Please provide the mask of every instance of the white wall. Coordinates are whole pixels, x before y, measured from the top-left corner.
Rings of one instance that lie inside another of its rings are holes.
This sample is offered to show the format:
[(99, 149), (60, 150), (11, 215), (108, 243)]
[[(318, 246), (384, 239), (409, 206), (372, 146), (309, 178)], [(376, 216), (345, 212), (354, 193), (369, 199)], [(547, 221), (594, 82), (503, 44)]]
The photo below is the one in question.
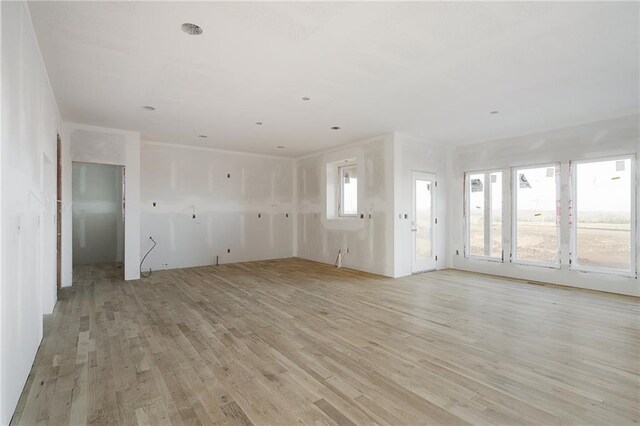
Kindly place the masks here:
[[(560, 270), (533, 266), (526, 266), (509, 263), (511, 240), (509, 231), (504, 233), (505, 263), (500, 263), (464, 258), (463, 204), (464, 172), (492, 169), (508, 169), (513, 166), (542, 164), (561, 161), (565, 180), (568, 175), (568, 161), (579, 160), (626, 154), (637, 154), (639, 150), (640, 130), (640, 116), (634, 115), (617, 119), (603, 121), (526, 136), (488, 142), (461, 147), (454, 151), (450, 203), (451, 207), (450, 248), (454, 268), (572, 286), (640, 296), (640, 286), (638, 279), (597, 273), (578, 272), (569, 269), (569, 223), (565, 214), (561, 221), (561, 260), (562, 266)], [(564, 183), (561, 189), (561, 210), (566, 213), (569, 205), (569, 187)], [(510, 194), (508, 190), (505, 194), (504, 206), (508, 209), (510, 205)], [(509, 180), (508, 174), (504, 177)]]
[(60, 116), (39, 50), (26, 3), (22, 2), (0, 2), (1, 52), (1, 75), (0, 94), (1, 100), (0, 181), (1, 185), (0, 230), (0, 424), (8, 424), (28, 375), (42, 336), (43, 314), (51, 312), (56, 299), (55, 268), (55, 192), (56, 170), (56, 134), (61, 125)]
[(289, 159), (149, 142), (144, 141), (141, 147), (141, 212), (140, 255), (144, 256), (153, 244), (149, 239), (151, 235), (158, 244), (144, 262), (143, 271), (215, 264), (217, 255), (222, 263), (291, 257), (293, 253), (294, 208), (293, 201), (293, 160)]
[[(394, 195), (393, 152), (394, 134), (388, 134), (338, 149), (302, 158), (296, 162), (297, 200), (297, 256), (330, 264), (334, 263), (339, 249), (349, 249), (343, 260), (343, 266), (351, 268), (390, 276), (394, 275), (393, 204)], [(358, 169), (358, 206), (359, 216), (355, 218), (328, 219), (326, 205), (327, 190), (326, 185), (327, 164), (337, 161), (354, 158)]]
[(64, 123), (65, 131), (69, 141), (68, 155), (62, 154), (63, 168), (63, 204), (62, 259), (63, 270), (62, 283), (64, 287), (72, 284), (72, 211), (70, 207), (72, 202), (71, 173), (71, 162), (82, 162), (117, 165), (125, 166), (125, 213), (124, 272), (126, 280), (139, 279), (140, 244), (140, 133), (71, 123)]
[[(402, 133), (394, 133), (394, 168), (395, 184), (394, 197), (394, 236), (395, 240), (394, 251), (394, 276), (398, 277), (412, 274), (412, 251), (411, 212), (413, 207), (412, 176), (412, 171), (431, 173), (435, 174), (438, 185), (435, 189), (435, 206), (438, 223), (435, 227), (435, 254), (438, 258), (436, 262), (436, 268), (441, 269), (447, 267), (448, 223), (448, 194), (451, 189), (448, 184), (447, 151), (444, 147), (427, 142)], [(404, 219), (405, 213), (410, 218)]]

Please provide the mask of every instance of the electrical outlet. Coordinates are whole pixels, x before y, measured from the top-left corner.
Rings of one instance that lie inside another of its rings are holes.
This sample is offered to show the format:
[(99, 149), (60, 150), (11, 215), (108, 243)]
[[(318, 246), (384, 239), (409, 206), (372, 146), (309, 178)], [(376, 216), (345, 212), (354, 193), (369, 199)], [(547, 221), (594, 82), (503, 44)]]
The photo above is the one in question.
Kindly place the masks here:
[(192, 214), (192, 218), (195, 219), (196, 217), (196, 215), (194, 214)]
[(153, 207), (156, 207), (157, 203), (156, 205), (156, 202), (153, 202)]
[(231, 176), (229, 172), (227, 175), (227, 178), (230, 178)]
[(231, 253), (231, 249), (227, 249), (227, 253)]
[(289, 216), (288, 212), (287, 214), (286, 212), (285, 217), (288, 218)]
[(459, 255), (459, 250), (456, 250), (456, 255)]
[(261, 214), (259, 212), (258, 217), (259, 218), (261, 218)]

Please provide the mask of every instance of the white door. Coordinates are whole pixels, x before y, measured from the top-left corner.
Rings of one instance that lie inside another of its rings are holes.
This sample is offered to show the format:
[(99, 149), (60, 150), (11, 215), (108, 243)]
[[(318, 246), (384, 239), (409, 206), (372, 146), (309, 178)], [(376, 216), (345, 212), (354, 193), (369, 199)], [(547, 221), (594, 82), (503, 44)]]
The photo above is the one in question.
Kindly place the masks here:
[(432, 270), (436, 269), (435, 236), (435, 226), (437, 222), (435, 215), (435, 202), (436, 179), (435, 175), (421, 172), (412, 172), (412, 193), (413, 203), (411, 223), (412, 227), (412, 272), (415, 273)]

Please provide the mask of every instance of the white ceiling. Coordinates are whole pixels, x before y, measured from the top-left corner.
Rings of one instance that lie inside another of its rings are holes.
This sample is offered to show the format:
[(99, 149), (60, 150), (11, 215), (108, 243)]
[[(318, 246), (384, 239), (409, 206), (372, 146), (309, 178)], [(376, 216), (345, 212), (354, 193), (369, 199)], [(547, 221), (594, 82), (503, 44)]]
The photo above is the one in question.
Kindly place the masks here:
[[(382, 133), (400, 131), (440, 143), (463, 144), (529, 133), (639, 112), (640, 3), (518, 2), (341, 3), (335, 2), (274, 3), (270, 2), (30, 2), (30, 9), (44, 59), (64, 120), (137, 131), (150, 140), (295, 157)], [(197, 23), (205, 30), (202, 36), (189, 36), (179, 29), (183, 22)], [(154, 113), (141, 110), (143, 104), (158, 108)], [(331, 131), (330, 126), (342, 126), (340, 131)]]

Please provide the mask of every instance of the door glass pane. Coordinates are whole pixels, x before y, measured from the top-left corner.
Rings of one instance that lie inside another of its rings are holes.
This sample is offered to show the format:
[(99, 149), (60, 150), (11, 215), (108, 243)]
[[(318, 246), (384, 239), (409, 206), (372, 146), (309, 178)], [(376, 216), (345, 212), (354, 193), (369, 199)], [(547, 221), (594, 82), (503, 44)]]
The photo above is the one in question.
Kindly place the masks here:
[(471, 174), (469, 177), (469, 192), (470, 196), (469, 207), (469, 234), (470, 254), (477, 256), (485, 256), (485, 193), (486, 188), (485, 181), (485, 173), (481, 174)]
[(415, 196), (416, 202), (416, 254), (418, 258), (432, 258), (432, 198), (431, 194), (432, 188), (432, 182), (424, 180), (417, 179), (415, 184), (416, 188), (416, 192)]
[(576, 213), (576, 231), (577, 264), (583, 266), (612, 269), (631, 270), (631, 159), (622, 159), (578, 164), (576, 168), (576, 188), (577, 192)]
[(556, 172), (554, 166), (541, 166), (543, 167), (516, 170), (516, 197), (517, 201), (516, 216), (516, 236), (517, 240), (516, 255), (517, 260), (554, 264), (558, 263), (558, 233), (556, 211), (557, 192), (556, 187)]
[(502, 172), (490, 173), (491, 185), (491, 242), (490, 257), (502, 258)]

